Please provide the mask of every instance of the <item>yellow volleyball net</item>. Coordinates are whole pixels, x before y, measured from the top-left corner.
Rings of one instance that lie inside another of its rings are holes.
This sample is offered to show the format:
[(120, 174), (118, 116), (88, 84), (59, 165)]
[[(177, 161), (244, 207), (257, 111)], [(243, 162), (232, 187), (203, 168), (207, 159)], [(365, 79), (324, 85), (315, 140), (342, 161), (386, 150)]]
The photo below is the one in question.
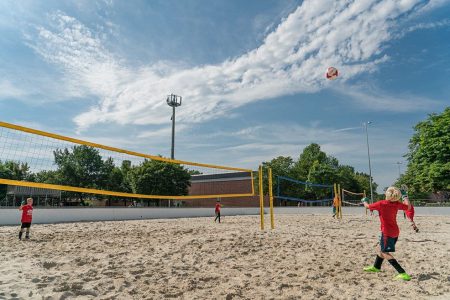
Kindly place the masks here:
[(341, 191), (342, 195), (341, 197), (343, 205), (346, 206), (361, 206), (361, 199), (365, 197), (366, 197), (366, 195), (365, 191), (361, 192), (353, 192), (348, 190), (342, 189)]
[(72, 195), (88, 194), (120, 198), (164, 199), (171, 200), (210, 199), (254, 196), (253, 174), (252, 170), (240, 168), (168, 159), (160, 156), (140, 153), (68, 137), (4, 122), (0, 122), (0, 179), (1, 191), (5, 194), (10, 186), (62, 191)]

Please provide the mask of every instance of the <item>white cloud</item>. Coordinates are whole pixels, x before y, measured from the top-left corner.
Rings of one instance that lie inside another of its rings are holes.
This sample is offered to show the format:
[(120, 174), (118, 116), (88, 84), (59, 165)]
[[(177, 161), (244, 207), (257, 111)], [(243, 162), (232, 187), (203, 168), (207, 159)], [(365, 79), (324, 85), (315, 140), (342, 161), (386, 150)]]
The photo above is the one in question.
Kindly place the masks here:
[(305, 1), (269, 34), (259, 47), (238, 57), (229, 59), (220, 64), (183, 68), (160, 62), (134, 70), (109, 52), (103, 45), (101, 38), (97, 37), (91, 30), (74, 18), (58, 12), (51, 16), (53, 27), (49, 28), (37, 27), (39, 39), (32, 44), (33, 49), (48, 61), (60, 67), (71, 81), (73, 89), (99, 98), (99, 103), (77, 117), (75, 121), (81, 129), (103, 122), (115, 122), (121, 124), (161, 124), (166, 122), (166, 114), (161, 114), (165, 96), (170, 93), (183, 95), (185, 102), (177, 117), (185, 123), (202, 121), (229, 114), (231, 110), (251, 102), (299, 92), (314, 92), (330, 85), (324, 78), (324, 71), (329, 65), (337, 66), (341, 72), (343, 82), (363, 72), (370, 72), (387, 59), (382, 53), (383, 46), (391, 37), (390, 31), (395, 25), (395, 19), (413, 11), (420, 2), (419, 0), (385, 1), (366, 0), (342, 1), (311, 0)]
[(0, 99), (7, 98), (16, 98), (24, 96), (27, 94), (26, 92), (8, 80), (5, 79), (0, 81)]
[(344, 85), (333, 88), (336, 92), (344, 96), (352, 101), (359, 106), (369, 110), (376, 111), (407, 112), (424, 111), (440, 107), (441, 103), (437, 101), (422, 97), (410, 94), (400, 94), (392, 95), (384, 91), (382, 91), (374, 87), (364, 86), (355, 86), (349, 87)]
[(396, 38), (401, 38), (405, 36), (407, 34), (415, 31), (422, 30), (432, 29), (450, 26), (450, 19), (444, 19), (444, 20), (433, 22), (421, 23), (413, 25), (407, 28), (402, 31), (397, 35), (396, 34)]

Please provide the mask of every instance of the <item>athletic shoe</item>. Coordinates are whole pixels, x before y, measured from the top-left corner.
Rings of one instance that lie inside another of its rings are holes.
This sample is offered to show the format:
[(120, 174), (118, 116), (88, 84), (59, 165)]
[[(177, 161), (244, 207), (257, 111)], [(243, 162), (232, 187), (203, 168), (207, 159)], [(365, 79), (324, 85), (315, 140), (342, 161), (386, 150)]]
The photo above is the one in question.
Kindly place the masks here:
[(366, 267), (363, 269), (365, 272), (369, 272), (374, 273), (379, 272), (382, 270), (375, 268), (377, 267), (371, 266), (367, 266), (369, 267)]
[(402, 273), (398, 274), (398, 275), (394, 277), (394, 279), (398, 280), (402, 279), (401, 280), (407, 281), (411, 280), (411, 276), (406, 273)]

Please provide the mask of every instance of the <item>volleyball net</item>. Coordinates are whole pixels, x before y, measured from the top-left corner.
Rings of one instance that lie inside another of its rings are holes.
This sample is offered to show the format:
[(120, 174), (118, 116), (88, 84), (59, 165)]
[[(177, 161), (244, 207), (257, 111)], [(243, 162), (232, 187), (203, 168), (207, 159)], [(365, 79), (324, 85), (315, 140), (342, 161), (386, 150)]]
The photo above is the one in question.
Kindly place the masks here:
[(333, 201), (334, 193), (334, 186), (332, 185), (314, 183), (310, 182), (306, 182), (283, 176), (276, 176), (276, 198), (280, 200), (292, 201), (300, 203), (312, 204), (316, 203), (317, 204), (328, 205), (326, 204)]
[(366, 197), (366, 195), (365, 191), (361, 193), (349, 191), (344, 189), (341, 189), (341, 196), (342, 202), (344, 206), (360, 206), (361, 204), (361, 199), (364, 197)]
[(68, 137), (4, 122), (0, 122), (0, 184), (4, 194), (10, 186), (62, 191), (76, 195), (88, 194), (107, 197), (180, 200), (254, 196), (253, 170), (170, 159), (159, 156), (140, 153)]

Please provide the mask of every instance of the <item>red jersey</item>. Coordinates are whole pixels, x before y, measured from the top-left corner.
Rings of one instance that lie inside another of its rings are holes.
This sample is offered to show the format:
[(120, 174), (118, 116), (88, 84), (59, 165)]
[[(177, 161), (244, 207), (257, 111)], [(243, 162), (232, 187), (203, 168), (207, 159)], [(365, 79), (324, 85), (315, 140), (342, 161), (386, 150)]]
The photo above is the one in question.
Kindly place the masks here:
[(23, 206), (22, 209), (22, 215), (21, 222), (24, 223), (30, 223), (32, 222), (32, 218), (33, 208), (32, 206), (27, 204), (28, 205)]
[(407, 210), (405, 213), (408, 218), (409, 218), (412, 222), (415, 214), (414, 206), (413, 208), (412, 204), (410, 210)]
[(216, 203), (215, 208), (215, 212), (220, 212), (221, 206), (221, 204), (220, 203)]
[(390, 237), (395, 238), (399, 236), (399, 228), (397, 224), (397, 214), (398, 210), (402, 210), (407, 211), (409, 206), (398, 201), (397, 202), (393, 202), (386, 200), (382, 200), (375, 203), (369, 205), (369, 210), (376, 210), (379, 212), (379, 216), (381, 224), (381, 230), (385, 237)]

